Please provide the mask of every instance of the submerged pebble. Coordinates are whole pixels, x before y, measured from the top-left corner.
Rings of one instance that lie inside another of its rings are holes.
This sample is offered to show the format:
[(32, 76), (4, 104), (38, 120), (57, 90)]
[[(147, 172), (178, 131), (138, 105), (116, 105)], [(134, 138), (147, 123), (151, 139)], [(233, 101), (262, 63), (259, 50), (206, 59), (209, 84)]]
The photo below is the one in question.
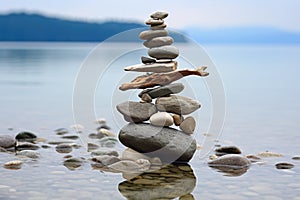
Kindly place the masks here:
[(91, 154), (93, 156), (108, 155), (117, 156), (115, 157), (119, 156), (118, 152), (114, 150), (95, 150), (97, 151), (92, 151)]
[(20, 151), (23, 150), (35, 150), (39, 149), (39, 146), (36, 145), (32, 143), (28, 142), (21, 142), (23, 143), (18, 143), (18, 146), (17, 144), (16, 149)]
[(40, 154), (37, 152), (33, 150), (22, 150), (24, 151), (17, 152), (16, 155), (18, 156), (22, 156), (34, 159), (36, 159), (40, 157)]
[(291, 158), (294, 160), (300, 160), (300, 155), (299, 156), (295, 156)]
[(277, 169), (292, 169), (294, 166), (294, 164), (285, 162), (282, 162), (278, 163), (275, 165)]
[(56, 129), (55, 132), (57, 135), (63, 135), (68, 133), (69, 132), (68, 129), (64, 128), (58, 128), (60, 129)]
[(257, 155), (260, 157), (282, 157), (283, 155), (282, 154), (273, 152), (265, 151), (266, 152), (262, 152)]
[(70, 158), (66, 160), (65, 160), (63, 164), (64, 166), (71, 170), (73, 170), (80, 167), (81, 166), (83, 162), (81, 158)]
[(20, 169), (22, 164), (23, 164), (23, 162), (19, 160), (15, 160), (11, 161), (4, 163), (3, 167), (7, 169), (14, 169), (12, 170)]
[(56, 151), (59, 153), (68, 153), (72, 152), (72, 146), (68, 144), (60, 144), (56, 146)]

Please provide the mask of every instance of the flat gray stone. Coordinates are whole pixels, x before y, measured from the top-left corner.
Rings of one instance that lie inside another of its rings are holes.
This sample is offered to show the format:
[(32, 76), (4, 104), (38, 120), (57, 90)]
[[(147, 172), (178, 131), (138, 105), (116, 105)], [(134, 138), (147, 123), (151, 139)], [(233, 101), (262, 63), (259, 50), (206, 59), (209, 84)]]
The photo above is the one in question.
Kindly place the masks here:
[(157, 25), (160, 25), (164, 23), (165, 22), (161, 19), (149, 19), (145, 21), (145, 24), (150, 25), (155, 25), (153, 26)]
[(168, 31), (164, 30), (145, 30), (147, 31), (142, 31), (139, 36), (141, 38), (139, 39), (145, 40), (149, 40), (153, 38), (158, 37), (166, 36), (168, 35)]
[(158, 11), (150, 15), (151, 18), (156, 19), (163, 19), (167, 17), (168, 15), (168, 13), (163, 11)]
[(143, 44), (145, 47), (150, 48), (158, 47), (162, 46), (169, 45), (173, 44), (174, 40), (173, 38), (169, 36), (164, 36), (166, 37), (157, 37), (153, 38), (150, 40), (145, 41)]
[(0, 147), (5, 148), (5, 149), (8, 148), (14, 147), (16, 143), (15, 139), (11, 136), (7, 135), (0, 135)]
[(292, 169), (294, 166), (294, 164), (285, 162), (281, 162), (279, 163), (278, 163), (274, 166), (278, 169)]
[(171, 94), (175, 94), (180, 92), (184, 89), (184, 85), (181, 83), (173, 83), (171, 84), (159, 87), (152, 89), (143, 90), (139, 95), (139, 97), (143, 97), (141, 96), (146, 93), (147, 94), (153, 99), (159, 97), (169, 96)]
[(143, 64), (149, 64), (154, 63), (157, 61), (155, 59), (143, 56), (142, 55), (141, 60)]
[(150, 116), (156, 113), (156, 108), (154, 104), (150, 103), (144, 103), (129, 101), (127, 101), (117, 105), (117, 110), (123, 115), (125, 120), (129, 122), (133, 122), (137, 123), (141, 122), (146, 121), (150, 118)]
[(159, 25), (151, 25), (150, 28), (152, 30), (161, 30), (166, 28), (168, 26), (166, 24), (163, 24)]
[(120, 142), (124, 145), (134, 150), (144, 154), (150, 157), (159, 157), (162, 161), (169, 162), (188, 162), (192, 158), (194, 153), (196, 149), (196, 141), (190, 136), (186, 134), (181, 131), (171, 128), (165, 127), (159, 127), (144, 123), (139, 124), (129, 124), (125, 126), (120, 130), (119, 137)]
[(152, 48), (148, 50), (148, 55), (154, 58), (159, 59), (175, 59), (179, 54), (179, 50), (174, 46), (170, 46), (164, 46)]
[(227, 154), (209, 162), (208, 165), (211, 166), (229, 166), (235, 168), (240, 168), (249, 167), (251, 164), (251, 162), (246, 158), (240, 155), (234, 154)]
[(173, 113), (181, 115), (186, 115), (191, 113), (200, 108), (201, 106), (199, 102), (193, 99), (187, 97), (175, 95), (171, 95), (168, 97), (161, 97), (157, 98), (156, 103), (157, 109), (160, 111), (164, 111)]

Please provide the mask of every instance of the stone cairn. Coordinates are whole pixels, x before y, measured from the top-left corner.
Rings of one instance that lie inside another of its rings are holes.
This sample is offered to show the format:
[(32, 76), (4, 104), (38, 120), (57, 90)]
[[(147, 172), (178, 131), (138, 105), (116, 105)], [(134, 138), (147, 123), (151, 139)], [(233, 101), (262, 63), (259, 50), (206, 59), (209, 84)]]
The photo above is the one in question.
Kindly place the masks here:
[[(137, 77), (129, 83), (122, 84), (119, 89), (123, 91), (130, 89), (144, 89), (137, 95), (141, 98), (141, 102), (127, 101), (117, 105), (117, 109), (123, 116), (126, 121), (131, 122), (121, 129), (119, 135), (119, 139), (122, 144), (136, 151), (151, 157), (158, 157), (165, 162), (189, 162), (193, 155), (196, 149), (196, 142), (191, 135), (194, 131), (196, 126), (196, 120), (191, 116), (186, 116), (200, 108), (200, 103), (193, 99), (183, 96), (175, 95), (184, 89), (183, 83), (172, 83), (188, 75), (195, 75), (203, 77), (209, 75), (205, 71), (206, 67), (201, 67), (197, 69), (185, 69), (177, 70), (178, 62), (173, 60), (178, 57), (179, 53), (178, 49), (172, 45), (174, 41), (168, 34), (164, 20), (168, 15), (168, 13), (159, 11), (152, 14), (145, 23), (150, 26), (150, 30), (142, 31), (139, 36), (141, 40), (145, 40), (144, 46), (149, 48), (148, 54), (151, 58), (142, 56), (141, 60), (142, 64), (125, 67), (125, 71), (147, 72), (147, 74)], [(178, 126), (180, 130), (169, 127), (173, 125)], [(144, 123), (149, 120), (150, 123)], [(155, 99), (155, 103), (151, 102)]]

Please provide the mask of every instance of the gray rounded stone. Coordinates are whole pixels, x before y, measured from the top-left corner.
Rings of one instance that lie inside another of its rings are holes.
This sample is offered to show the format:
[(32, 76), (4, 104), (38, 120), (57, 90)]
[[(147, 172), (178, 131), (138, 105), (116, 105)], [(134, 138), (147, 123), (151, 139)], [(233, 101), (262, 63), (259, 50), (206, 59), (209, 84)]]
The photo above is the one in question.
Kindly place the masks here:
[(18, 156), (22, 156), (34, 159), (36, 159), (40, 157), (40, 154), (37, 152), (33, 150), (22, 150), (24, 151), (17, 152), (16, 155)]
[(171, 94), (175, 94), (180, 92), (184, 89), (184, 85), (181, 83), (175, 83), (171, 84), (159, 87), (153, 89), (143, 90), (139, 95), (139, 97), (143, 97), (141, 96), (146, 93), (147, 94), (153, 99), (159, 97), (169, 96)]
[(208, 165), (211, 166), (229, 166), (235, 168), (240, 168), (249, 167), (251, 164), (251, 162), (246, 158), (240, 155), (234, 154), (227, 154), (209, 162)]
[(150, 28), (152, 30), (161, 30), (166, 28), (168, 26), (166, 24), (163, 24), (159, 25), (151, 25)]
[(145, 30), (147, 31), (142, 31), (139, 35), (140, 39), (145, 40), (149, 40), (153, 38), (158, 37), (166, 36), (168, 35), (168, 31), (164, 30)]
[(156, 19), (163, 19), (167, 17), (168, 15), (168, 13), (163, 11), (158, 11), (150, 15), (151, 18)]
[(23, 132), (21, 132), (17, 134), (15, 138), (16, 138), (17, 141), (33, 141), (37, 139), (37, 136), (33, 133), (25, 131)]
[(156, 62), (156, 60), (155, 59), (143, 56), (141, 58), (142, 63), (145, 64), (151, 64)]
[(168, 97), (161, 97), (157, 98), (156, 103), (157, 109), (160, 111), (164, 111), (173, 113), (181, 115), (186, 115), (191, 113), (200, 108), (201, 106), (199, 102), (193, 99), (187, 97), (175, 95), (171, 95)]
[(0, 147), (5, 148), (5, 149), (8, 148), (14, 147), (16, 143), (15, 139), (11, 136), (7, 135), (0, 135)]
[(72, 152), (72, 146), (68, 144), (58, 144), (56, 147), (56, 151), (59, 153), (68, 153)]
[(156, 113), (156, 108), (154, 104), (148, 103), (144, 103), (129, 101), (127, 101), (117, 105), (117, 110), (123, 115), (125, 120), (129, 122), (134, 122), (138, 123), (140, 122), (147, 121), (150, 117), (152, 115), (155, 113)]
[(169, 36), (164, 36), (166, 37), (157, 37), (153, 38), (150, 40), (145, 41), (143, 44), (145, 47), (150, 48), (159, 47), (173, 44), (174, 40), (173, 38)]
[(171, 128), (167, 127), (159, 127), (144, 123), (139, 124), (129, 124), (125, 126), (120, 130), (119, 137), (120, 142), (124, 145), (134, 150), (144, 154), (150, 157), (159, 157), (162, 161), (169, 162), (188, 162), (192, 158), (194, 153), (196, 149), (196, 141), (190, 136), (186, 134), (181, 131)]
[(179, 54), (179, 50), (174, 46), (173, 46), (167, 45), (169, 46), (164, 46), (152, 48), (148, 50), (148, 55), (154, 58), (159, 59), (175, 59)]
[(149, 19), (145, 21), (145, 24), (150, 25), (155, 25), (153, 26), (157, 25), (160, 25), (164, 23), (165, 22), (161, 19)]
[(278, 163), (275, 165), (277, 169), (292, 169), (294, 166), (294, 164), (285, 162), (282, 162)]

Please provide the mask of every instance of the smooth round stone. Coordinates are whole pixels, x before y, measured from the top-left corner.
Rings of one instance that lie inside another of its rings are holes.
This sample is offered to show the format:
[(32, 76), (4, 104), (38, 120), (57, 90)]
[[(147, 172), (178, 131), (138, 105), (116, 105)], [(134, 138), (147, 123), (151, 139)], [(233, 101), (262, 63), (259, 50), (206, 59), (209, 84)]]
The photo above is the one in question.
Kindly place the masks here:
[(153, 26), (157, 25), (160, 25), (164, 23), (165, 22), (161, 19), (149, 19), (145, 21), (145, 24), (150, 25), (155, 25)]
[(156, 62), (156, 60), (155, 59), (143, 56), (141, 58), (142, 63), (145, 64), (151, 64)]
[(138, 123), (140, 122), (147, 121), (150, 117), (152, 115), (155, 113), (156, 113), (156, 108), (154, 104), (148, 103), (144, 103), (129, 101), (127, 101), (117, 105), (117, 110), (123, 115), (125, 120), (129, 122), (134, 122)]
[(103, 134), (105, 136), (112, 137), (116, 137), (116, 135), (107, 129), (101, 128), (97, 130), (99, 131), (98, 132), (99, 134)]
[(181, 126), (179, 125), (183, 122), (184, 118), (182, 115), (174, 114), (173, 116), (174, 124), (177, 126)]
[(15, 160), (11, 161), (4, 163), (3, 167), (7, 169), (14, 169), (12, 170), (20, 169), (22, 164), (23, 164), (23, 162), (19, 160)]
[(228, 154), (240, 154), (242, 153), (240, 149), (238, 147), (232, 146), (223, 146), (225, 147), (216, 148), (215, 151), (217, 156), (220, 156)]
[(251, 165), (250, 161), (246, 158), (240, 155), (234, 154), (229, 154), (219, 157), (218, 158), (213, 160), (208, 163), (209, 166), (229, 166), (238, 168), (242, 168), (247, 167)]
[(40, 154), (37, 152), (33, 150), (22, 150), (24, 151), (17, 152), (16, 155), (18, 156), (22, 156), (34, 159), (36, 159), (40, 157)]
[(277, 169), (292, 169), (294, 166), (295, 165), (290, 163), (284, 162), (280, 162), (282, 163), (278, 163), (275, 165)]
[(151, 18), (156, 19), (163, 19), (167, 17), (168, 15), (168, 13), (163, 11), (158, 11), (150, 15)]
[(140, 39), (145, 40), (149, 40), (153, 38), (158, 37), (166, 36), (168, 35), (168, 31), (164, 30), (145, 30), (147, 31), (142, 31), (139, 35)]
[(5, 148), (3, 149), (14, 147), (16, 143), (15, 139), (11, 136), (7, 135), (0, 135), (0, 147)]
[(155, 103), (159, 111), (164, 111), (173, 113), (181, 115), (186, 115), (191, 113), (195, 111), (201, 107), (201, 106), (199, 102), (193, 99), (187, 97), (176, 95), (171, 95), (168, 97), (158, 97)]
[(56, 151), (59, 153), (68, 153), (72, 152), (72, 146), (68, 144), (60, 144), (56, 146)]
[(174, 46), (173, 46), (167, 45), (169, 46), (164, 46), (152, 48), (148, 50), (148, 55), (151, 57), (158, 59), (175, 59), (179, 54), (179, 50)]
[(155, 126), (162, 126), (160, 127), (167, 126), (172, 126), (173, 124), (173, 118), (170, 113), (164, 112), (158, 112), (154, 114), (150, 117), (150, 123)]
[(181, 83), (173, 83), (171, 84), (159, 87), (152, 89), (143, 90), (139, 95), (139, 97), (146, 93), (153, 99), (158, 98), (156, 97), (160, 97), (169, 96), (171, 94), (175, 94), (180, 92), (184, 89), (184, 85)]
[(169, 162), (188, 162), (193, 156), (196, 149), (196, 141), (190, 136), (186, 134), (181, 131), (171, 128), (167, 127), (159, 127), (144, 123), (136, 124), (131, 123), (121, 128), (119, 135), (119, 139), (122, 144), (134, 150), (142, 153), (150, 157), (159, 157), (162, 161)]
[(145, 41), (143, 44), (145, 47), (150, 48), (159, 47), (173, 44), (174, 40), (173, 38), (169, 36), (164, 36), (166, 37), (157, 37), (153, 38), (150, 40)]
[(193, 134), (194, 131), (196, 126), (196, 122), (194, 118), (191, 116), (190, 116), (185, 119), (184, 120), (180, 125), (180, 129), (184, 132), (188, 134)]
[(37, 136), (34, 134), (30, 132), (28, 132), (24, 131), (26, 132), (21, 132), (17, 134), (15, 138), (16, 138), (17, 141), (33, 141), (37, 139)]

